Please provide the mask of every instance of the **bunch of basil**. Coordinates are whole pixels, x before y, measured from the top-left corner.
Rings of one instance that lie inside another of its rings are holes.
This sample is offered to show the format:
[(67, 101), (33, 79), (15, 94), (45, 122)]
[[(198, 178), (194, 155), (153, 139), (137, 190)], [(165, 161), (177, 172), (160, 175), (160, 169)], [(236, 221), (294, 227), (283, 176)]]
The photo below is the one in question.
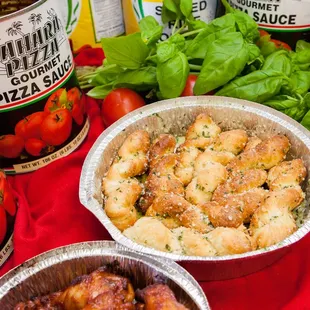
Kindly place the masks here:
[[(269, 40), (269, 36), (259, 37), (258, 27), (254, 20), (245, 13), (231, 8), (226, 0), (222, 1), (227, 10), (225, 15), (215, 19), (209, 24), (194, 19), (192, 13), (192, 0), (163, 0), (162, 18), (163, 22), (176, 21), (170, 38), (163, 42), (159, 42), (162, 35), (163, 29), (153, 17), (147, 16), (139, 22), (140, 32), (123, 37), (102, 39), (102, 46), (106, 56), (103, 65), (93, 73), (80, 77), (80, 83), (83, 88), (93, 87), (87, 94), (92, 97), (102, 99), (113, 89), (122, 88), (128, 88), (138, 91), (148, 91), (156, 94), (158, 99), (176, 98), (182, 94), (189, 73), (199, 75), (193, 91), (197, 95), (203, 95), (214, 89), (217, 95), (244, 99), (264, 104), (281, 111), (303, 124), (306, 128), (310, 129), (310, 96), (308, 92), (310, 88), (310, 43), (298, 41), (295, 52), (277, 48)], [(182, 23), (178, 30), (176, 26)]]

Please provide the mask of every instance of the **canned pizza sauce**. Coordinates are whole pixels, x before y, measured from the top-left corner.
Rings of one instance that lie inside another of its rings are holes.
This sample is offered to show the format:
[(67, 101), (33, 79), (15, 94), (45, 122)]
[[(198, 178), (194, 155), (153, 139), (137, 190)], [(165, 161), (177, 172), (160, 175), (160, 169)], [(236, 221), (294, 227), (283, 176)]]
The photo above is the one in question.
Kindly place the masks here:
[(85, 99), (79, 89), (72, 56), (61, 11), (57, 6), (58, 2), (50, 0), (41, 0), (24, 9), (0, 18), (1, 27), (0, 56), (0, 167), (8, 173), (20, 173), (32, 171), (44, 166), (53, 161), (68, 154), (78, 147), (86, 136), (89, 128), (89, 123), (85, 115)]

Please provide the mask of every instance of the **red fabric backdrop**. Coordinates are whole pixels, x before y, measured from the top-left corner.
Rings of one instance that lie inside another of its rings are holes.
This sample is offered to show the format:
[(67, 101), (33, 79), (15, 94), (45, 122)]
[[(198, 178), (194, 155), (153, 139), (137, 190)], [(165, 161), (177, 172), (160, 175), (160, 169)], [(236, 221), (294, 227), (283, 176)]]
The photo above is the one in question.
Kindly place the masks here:
[[(78, 242), (96, 240), (110, 240), (111, 238), (107, 232), (95, 217), (80, 204), (78, 194), (80, 172), (87, 153), (96, 139), (104, 129), (100, 116), (99, 104), (94, 100), (88, 98), (87, 109), (91, 124), (90, 131), (86, 140), (79, 149), (67, 157), (60, 159), (41, 169), (32, 173), (9, 178), (13, 188), (19, 200), (19, 207), (15, 224), (14, 239), (14, 251), (10, 258), (0, 270), (1, 275), (15, 266), (36, 255), (53, 248)], [(241, 278), (231, 280), (212, 282), (204, 282), (200, 283), (206, 294), (213, 309), (310, 309), (310, 235), (309, 235), (293, 247), (291, 251), (275, 264), (257, 273)]]

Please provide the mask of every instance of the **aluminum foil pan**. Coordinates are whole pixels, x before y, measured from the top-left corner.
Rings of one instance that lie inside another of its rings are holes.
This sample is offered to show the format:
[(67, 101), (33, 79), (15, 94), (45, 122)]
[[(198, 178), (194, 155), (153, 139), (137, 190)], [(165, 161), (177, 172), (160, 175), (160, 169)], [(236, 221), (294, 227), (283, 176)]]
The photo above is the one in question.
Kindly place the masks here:
[(110, 271), (129, 277), (135, 289), (141, 289), (151, 284), (159, 282), (167, 284), (174, 292), (178, 301), (182, 303), (190, 309), (197, 310), (206, 310), (210, 309), (208, 302), (202, 290), (198, 284), (189, 273), (172, 261), (152, 257), (137, 253), (129, 249), (110, 241), (80, 243), (56, 249), (40, 255), (26, 262), (3, 276), (0, 280), (0, 310), (12, 310), (18, 302), (29, 300), (32, 296), (41, 296), (66, 288), (76, 277), (84, 274), (88, 274), (100, 267), (108, 265)]
[[(103, 176), (108, 169), (120, 146), (129, 134), (138, 129), (146, 129), (154, 137), (163, 132), (181, 135), (185, 134), (186, 130), (200, 112), (207, 112), (224, 130), (239, 129), (245, 129), (249, 134), (258, 136), (264, 139), (276, 134), (285, 134), (293, 144), (287, 158), (302, 158), (310, 174), (310, 132), (287, 116), (268, 107), (250, 102), (226, 97), (205, 96), (203, 97), (189, 97), (163, 101), (146, 106), (127, 115), (103, 132), (91, 149), (84, 163), (80, 180), (80, 199), (82, 204), (95, 215), (106, 228), (114, 239), (121, 244), (135, 251), (171, 259), (177, 261), (191, 273), (199, 281), (228, 279), (243, 276), (258, 271), (273, 263), (284, 255), (287, 251), (291, 249), (291, 245), (303, 238), (310, 230), (309, 207), (304, 214), (304, 224), (291, 236), (279, 244), (263, 249), (239, 255), (235, 255), (216, 257), (183, 256), (170, 253), (161, 252), (138, 244), (125, 237), (112, 223), (105, 213), (102, 206), (103, 202), (100, 188)], [(306, 192), (306, 201), (309, 202), (310, 186), (307, 179), (303, 185)]]

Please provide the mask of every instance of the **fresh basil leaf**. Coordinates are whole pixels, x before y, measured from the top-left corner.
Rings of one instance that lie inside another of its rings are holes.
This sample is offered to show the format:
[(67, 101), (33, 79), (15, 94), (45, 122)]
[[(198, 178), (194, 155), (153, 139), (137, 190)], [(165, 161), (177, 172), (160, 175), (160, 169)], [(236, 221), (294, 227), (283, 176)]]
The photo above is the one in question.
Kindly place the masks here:
[(178, 34), (174, 34), (174, 35), (170, 37), (170, 38), (165, 41), (167, 42), (174, 43), (179, 51), (183, 51), (185, 48), (186, 41), (184, 37), (182, 35)]
[(208, 25), (209, 30), (210, 28), (210, 33), (216, 32), (224, 29), (229, 28), (229, 29), (233, 28), (236, 30), (235, 25), (236, 27), (236, 21), (234, 15), (234, 14), (229, 13), (221, 17), (219, 17), (215, 19), (210, 23)]
[(191, 16), (192, 12), (192, 0), (180, 0), (180, 9), (182, 13), (185, 17), (187, 17)]
[(290, 76), (292, 71), (292, 67), (290, 59), (288, 55), (288, 52), (284, 50), (280, 50), (271, 54), (267, 57), (263, 66), (262, 70), (268, 71), (266, 70), (272, 70), (280, 72), (283, 72), (285, 75)]
[(279, 93), (283, 82), (283, 80), (288, 78), (284, 76), (282, 72), (268, 71), (256, 71), (249, 74), (236, 79), (229, 83), (215, 94), (219, 96), (224, 96), (236, 98), (243, 99), (259, 103), (262, 103), (273, 97)]
[(163, 1), (162, 12), (162, 20), (165, 24), (166, 23), (170, 21), (175, 21), (176, 19), (180, 19), (182, 15), (180, 8), (180, 0), (165, 0)]
[(212, 42), (219, 38), (223, 35), (227, 33), (236, 32), (235, 21), (231, 14), (228, 14), (214, 20), (194, 38), (192, 42), (188, 47), (185, 54), (193, 58), (197, 58), (204, 59), (208, 48)]
[(305, 115), (302, 120), (301, 122), (301, 126), (302, 125), (309, 130), (310, 130), (310, 109)]
[(184, 53), (178, 51), (178, 54), (164, 63), (160, 63), (157, 68), (157, 78), (159, 85), (159, 89), (162, 96), (166, 99), (179, 97), (184, 89), (189, 72), (189, 65), (186, 57)]
[(154, 55), (147, 57), (146, 61), (145, 63), (149, 65), (153, 65), (156, 66), (158, 62), (157, 55), (156, 53), (155, 55)]
[(194, 87), (194, 91), (195, 95), (202, 95), (207, 93), (212, 90), (224, 85), (242, 72), (248, 60), (248, 52), (246, 42), (245, 42), (241, 33), (229, 33), (224, 35), (212, 43), (208, 49), (206, 58), (203, 63), (202, 68)]
[(299, 51), (295, 53), (291, 53), (291, 57), (293, 65), (295, 66), (295, 70), (310, 71), (310, 50), (308, 49), (299, 49)]
[(248, 47), (249, 59), (247, 63), (249, 65), (253, 63), (258, 59), (261, 59), (261, 55), (260, 50), (257, 45), (256, 45), (252, 43), (248, 43)]
[(288, 86), (284, 88), (284, 92), (291, 93), (296, 93), (302, 95), (302, 96), (306, 94), (310, 89), (310, 72), (308, 71), (296, 71), (291, 74), (290, 79)]
[(140, 33), (135, 33), (127, 36), (124, 36), (112, 38), (105, 38), (101, 39), (102, 45), (104, 52), (109, 64), (114, 64), (130, 69), (137, 69), (142, 66), (149, 53), (149, 49), (143, 41), (142, 41)]
[(303, 40), (299, 40), (298, 42), (297, 40), (296, 47), (296, 52), (299, 52), (306, 49), (309, 50), (310, 53), (310, 43)]
[(288, 109), (286, 109), (280, 112), (286, 113), (285, 114), (297, 121), (300, 122), (306, 114), (308, 110), (308, 108), (304, 105), (299, 105), (299, 106)]
[(177, 15), (173, 12), (169, 11), (165, 5), (162, 6), (161, 18), (163, 23), (165, 24), (171, 21), (175, 21), (177, 19)]
[(113, 64), (104, 67), (99, 70), (95, 76), (88, 81), (90, 85), (97, 86), (103, 85), (115, 80), (118, 75), (123, 72), (124, 72), (124, 69), (123, 68), (118, 66), (118, 65)]
[(222, 0), (222, 4), (223, 4), (226, 10), (226, 13), (232, 13), (234, 16), (237, 26), (237, 30), (242, 33), (242, 34), (246, 40), (250, 42), (255, 43), (256, 41), (259, 37), (258, 26), (254, 20), (246, 13), (236, 9), (232, 8), (227, 0)]
[(283, 110), (292, 108), (297, 106), (300, 104), (300, 100), (296, 98), (286, 95), (278, 95), (264, 102), (263, 104), (273, 108), (277, 110)]
[(187, 23), (189, 28), (189, 30), (194, 30), (203, 29), (207, 27), (208, 25), (208, 24), (201, 20), (197, 20), (193, 18), (192, 19), (191, 17), (187, 19)]
[(143, 42), (148, 45), (151, 45), (157, 42), (158, 42), (161, 37), (163, 30), (163, 26), (159, 25), (159, 24), (153, 16), (146, 16), (139, 22), (139, 26), (141, 33), (141, 37)]
[(157, 85), (156, 71), (156, 67), (148, 66), (150, 67), (141, 68), (137, 70), (128, 70), (121, 74), (120, 74), (116, 80), (113, 85), (113, 88), (128, 88), (133, 89), (137, 91), (142, 91), (151, 89), (155, 86)]
[(260, 37), (257, 24), (247, 13), (237, 10), (233, 14), (236, 21), (237, 29), (243, 35), (245, 39), (252, 43), (256, 42), (259, 38)]
[(178, 53), (178, 50), (176, 45), (172, 43), (166, 41), (158, 45), (157, 50), (157, 58), (159, 63), (163, 63), (172, 58)]
[(275, 53), (278, 49), (275, 44), (271, 41), (270, 40), (270, 35), (266, 35), (261, 37), (260, 38), (257, 42), (257, 44), (261, 51), (261, 54), (265, 57), (266, 57), (273, 53), (274, 51)]
[(308, 93), (304, 96), (303, 101), (304, 105), (309, 109), (310, 109), (310, 93)]
[(90, 90), (87, 94), (90, 97), (97, 99), (103, 99), (112, 91), (113, 87), (113, 83), (112, 83), (104, 85), (98, 86), (97, 86)]

